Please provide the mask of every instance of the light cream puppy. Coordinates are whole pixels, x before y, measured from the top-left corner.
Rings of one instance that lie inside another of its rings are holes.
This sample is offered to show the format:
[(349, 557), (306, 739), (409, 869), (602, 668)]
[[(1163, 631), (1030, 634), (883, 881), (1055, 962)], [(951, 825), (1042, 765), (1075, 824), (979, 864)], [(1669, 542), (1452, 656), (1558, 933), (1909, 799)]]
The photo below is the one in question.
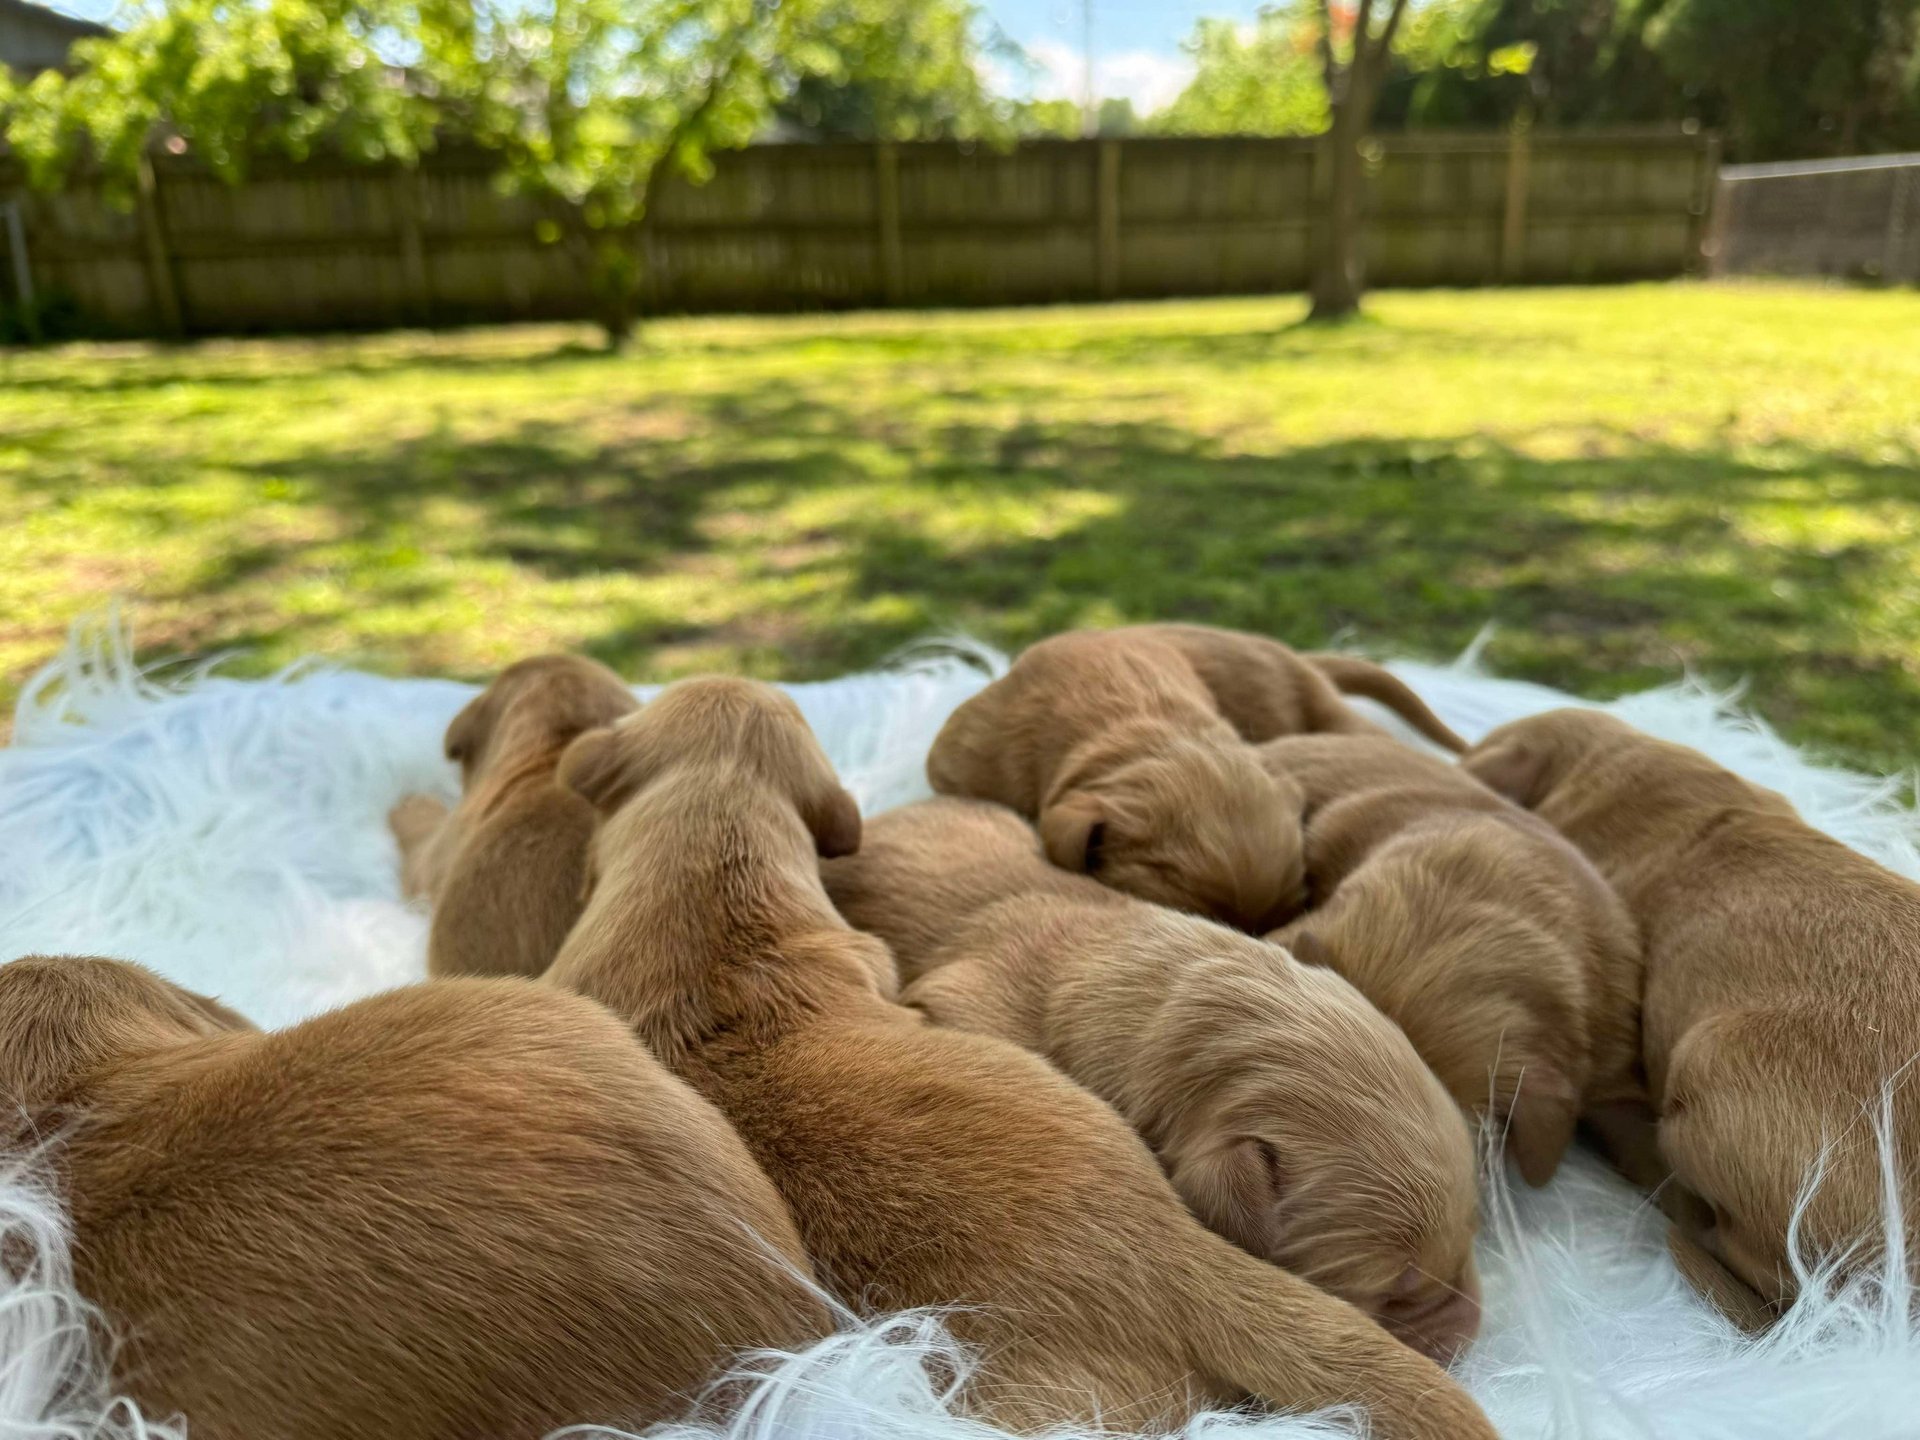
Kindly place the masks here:
[(1587, 859), (1548, 825), (1495, 794), (1458, 766), (1384, 737), (1317, 735), (1277, 739), (1258, 748), (1264, 764), (1301, 790), (1307, 806), (1306, 870), (1315, 908), (1271, 937), (1305, 959), (1337, 968), (1403, 1028), (1461, 1106), (1497, 1125), (1524, 1179), (1538, 1186), (1551, 1178), (1583, 1114), (1607, 1134), (1645, 1112), (1646, 1090), (1639, 1062), (1640, 941), (1627, 910)]
[(940, 1023), (1008, 1039), (1046, 1058), (1110, 1103), (1140, 1132), (1191, 1209), (1214, 1230), (1368, 1311), (1409, 1344), (1444, 1361), (1472, 1338), (1478, 1323), (1478, 1285), (1471, 1251), (1477, 1224), (1474, 1157), (1458, 1110), (1399, 1030), (1335, 973), (1299, 965), (1270, 945), (1193, 917), (1125, 897), (1048, 865), (1029, 826), (1007, 809), (982, 802), (939, 799), (889, 812), (869, 823), (860, 854), (822, 863), (827, 892), (850, 922), (889, 941), (913, 982), (903, 998)]

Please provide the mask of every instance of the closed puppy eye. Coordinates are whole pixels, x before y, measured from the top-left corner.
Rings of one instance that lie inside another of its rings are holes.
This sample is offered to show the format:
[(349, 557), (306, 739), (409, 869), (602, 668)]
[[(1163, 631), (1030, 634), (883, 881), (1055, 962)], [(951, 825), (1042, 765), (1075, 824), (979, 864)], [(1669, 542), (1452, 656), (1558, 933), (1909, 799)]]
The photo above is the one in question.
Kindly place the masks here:
[(1286, 1176), (1279, 1154), (1273, 1145), (1262, 1138), (1256, 1142), (1259, 1154), (1266, 1168), (1269, 1180), (1275, 1194), (1283, 1194), (1285, 1190)]
[(1106, 833), (1106, 821), (1097, 821), (1088, 828), (1085, 848), (1085, 869), (1088, 874), (1096, 873), (1103, 862)]

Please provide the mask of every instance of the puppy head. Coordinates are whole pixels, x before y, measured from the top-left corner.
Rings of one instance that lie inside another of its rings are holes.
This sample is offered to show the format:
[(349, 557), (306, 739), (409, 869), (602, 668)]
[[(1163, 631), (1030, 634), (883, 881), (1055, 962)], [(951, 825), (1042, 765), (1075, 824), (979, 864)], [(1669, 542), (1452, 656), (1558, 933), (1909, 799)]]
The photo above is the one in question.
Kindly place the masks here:
[(1477, 779), (1506, 798), (1528, 809), (1537, 808), (1585, 758), (1631, 737), (1636, 733), (1621, 720), (1602, 712), (1578, 708), (1564, 708), (1528, 717), (1496, 729), (1464, 754), (1459, 764)]
[(462, 766), (463, 780), (469, 782), (498, 758), (523, 746), (560, 746), (588, 729), (609, 724), (639, 707), (627, 685), (607, 667), (583, 657), (557, 654), (530, 658), (509, 666), (455, 717), (445, 734), (445, 756)]
[(1088, 875), (1113, 888), (1173, 908), (1199, 913), (1242, 929), (1267, 929), (1294, 913), (1304, 900), (1302, 797), (1296, 785), (1268, 774), (1249, 746), (1181, 735), (1162, 735), (1136, 753), (1104, 768), (1078, 767), (1081, 778), (1058, 787), (1040, 813), (1038, 827), (1047, 856), (1056, 866)]
[(1411, 1346), (1444, 1362), (1478, 1331), (1479, 1287), (1472, 1250), (1479, 1219), (1472, 1141), (1461, 1113), (1401, 1031), (1337, 974), (1291, 963), (1272, 946), (1274, 968), (1266, 974), (1241, 972), (1232, 983), (1208, 985), (1212, 1018), (1194, 1013), (1188, 1038), (1195, 1074), (1205, 1076), (1207, 1096), (1162, 1154), (1175, 1187), (1210, 1228), (1365, 1310)]
[(812, 837), (820, 857), (847, 856), (859, 850), (862, 819), (856, 802), (838, 781), (828, 760), (793, 700), (769, 685), (734, 678), (710, 677), (674, 683), (638, 713), (614, 727), (587, 732), (566, 749), (559, 768), (559, 780), (609, 816), (668, 770), (684, 764), (722, 764), (743, 770), (791, 801)]
[(1884, 1103), (1891, 1104), (1894, 1153), (1883, 1162), (1905, 1168), (1896, 1179), (1905, 1196), (1903, 1242), (1911, 1264), (1920, 1236), (1920, 1161), (1899, 1149), (1899, 1136), (1920, 1133), (1920, 1098), (1911, 1082), (1894, 1084), (1883, 1103), (1882, 1077), (1896, 1075), (1907, 1061), (1906, 1045), (1886, 1042), (1903, 1027), (1872, 1017), (1809, 1003), (1794, 1007), (1753, 1007), (1717, 1013), (1688, 1030), (1672, 1053), (1661, 1104), (1659, 1147), (1687, 1194), (1677, 1223), (1705, 1250), (1776, 1310), (1791, 1303), (1802, 1283), (1790, 1259), (1789, 1232), (1802, 1259), (1815, 1267), (1834, 1262), (1842, 1273), (1883, 1264), (1890, 1240), (1885, 1212), (1887, 1181), (1875, 1130)]
[[(1575, 959), (1549, 935), (1522, 917), (1483, 914), (1459, 931), (1422, 933), (1417, 965), (1404, 965), (1369, 982), (1369, 992), (1401, 1024), (1431, 1071), (1459, 1106), (1491, 1129), (1530, 1186), (1549, 1182), (1573, 1136), (1591, 1064), (1591, 1033), (1586, 981)], [(1400, 956), (1407, 911), (1384, 901), (1346, 918), (1333, 951), (1308, 922), (1286, 941), (1303, 962), (1351, 972), (1369, 956)]]
[(215, 1035), (254, 1028), (247, 1020), (218, 1002), (178, 987), (138, 965), (107, 958), (28, 956), (0, 966), (0, 1103), (32, 1115), (57, 1105), (84, 1086), (89, 1076), (122, 1062)]

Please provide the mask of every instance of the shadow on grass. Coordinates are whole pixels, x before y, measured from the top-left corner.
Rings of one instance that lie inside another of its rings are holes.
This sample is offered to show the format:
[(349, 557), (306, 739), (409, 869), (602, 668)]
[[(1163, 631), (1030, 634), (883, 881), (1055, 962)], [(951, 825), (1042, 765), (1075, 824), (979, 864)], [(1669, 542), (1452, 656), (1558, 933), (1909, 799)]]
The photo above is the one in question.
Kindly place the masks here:
[[(697, 435), (725, 435), (724, 462), (675, 435), (590, 439), (559, 423), (529, 420), (481, 440), (444, 433), (278, 457), (254, 473), (320, 511), (348, 569), (337, 600), (294, 613), (274, 597), (310, 564), (308, 539), (263, 539), (207, 560), (180, 592), (258, 643), (292, 649), (357, 606), (444, 608), (473, 564), (507, 565), (530, 585), (662, 584), (648, 604), (617, 592), (581, 612), (586, 648), (637, 677), (720, 662), (807, 678), (868, 665), (928, 631), (963, 629), (1010, 646), (1077, 623), (1180, 617), (1265, 631), (1308, 646), (1346, 638), (1434, 656), (1453, 654), (1490, 621), (1502, 627), (1490, 660), (1499, 671), (1595, 694), (1671, 680), (1686, 665), (1722, 682), (1752, 675), (1760, 708), (1799, 737), (1884, 764), (1887, 736), (1920, 733), (1920, 678), (1861, 641), (1882, 596), (1908, 581), (1898, 550), (1802, 533), (1781, 517), (1804, 504), (1871, 508), (1913, 504), (1915, 461), (1777, 447), (1733, 453), (1656, 445), (1626, 433), (1593, 430), (1590, 452), (1551, 460), (1476, 433), (1414, 441), (1363, 440), (1246, 454), (1168, 424), (961, 423), (911, 431), (907, 452), (876, 459), (872, 419), (784, 380), (749, 390), (682, 399)], [(427, 515), (443, 501), (465, 518), (450, 526)], [(470, 666), (457, 646), (429, 663)], [(1247, 341), (1273, 354), (1284, 332)]]

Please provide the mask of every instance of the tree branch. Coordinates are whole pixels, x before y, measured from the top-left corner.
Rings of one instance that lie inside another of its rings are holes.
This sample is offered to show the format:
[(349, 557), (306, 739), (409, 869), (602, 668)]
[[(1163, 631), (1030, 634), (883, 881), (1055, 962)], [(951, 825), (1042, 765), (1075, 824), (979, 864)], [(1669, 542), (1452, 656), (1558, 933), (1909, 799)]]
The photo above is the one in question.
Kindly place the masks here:
[(1331, 0), (1319, 0), (1320, 22), (1317, 46), (1322, 64), (1323, 82), (1327, 92), (1330, 104), (1337, 104), (1340, 91), (1338, 70), (1332, 42), (1332, 23)]
[(1380, 39), (1379, 52), (1383, 58), (1390, 55), (1392, 45), (1402, 18), (1409, 7), (1409, 0), (1393, 0), (1393, 6), (1389, 14)]
[(716, 65), (700, 99), (676, 121), (648, 174), (642, 191), (640, 216), (643, 220), (652, 209), (664, 177), (677, 151), (687, 138), (694, 133), (724, 96), (746, 53), (756, 30), (773, 6), (770, 0), (755, 0), (746, 22), (736, 30), (724, 60)]

